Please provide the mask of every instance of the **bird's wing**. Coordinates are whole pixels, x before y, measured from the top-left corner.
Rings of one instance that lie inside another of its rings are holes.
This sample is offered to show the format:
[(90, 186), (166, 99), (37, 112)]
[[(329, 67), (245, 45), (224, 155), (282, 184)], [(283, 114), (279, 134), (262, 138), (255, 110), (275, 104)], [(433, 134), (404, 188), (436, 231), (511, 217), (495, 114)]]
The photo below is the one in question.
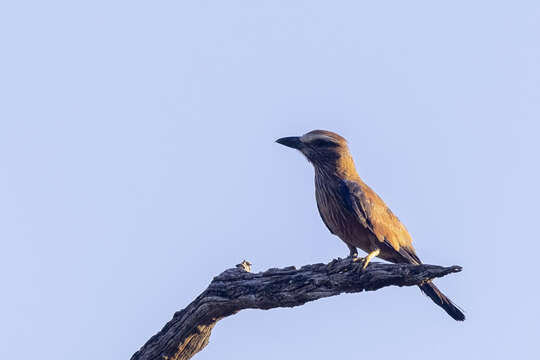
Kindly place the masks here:
[(412, 245), (412, 238), (405, 227), (386, 205), (380, 197), (368, 186), (362, 183), (351, 181), (344, 181), (342, 188), (343, 195), (349, 202), (347, 205), (354, 211), (363, 225), (381, 242), (391, 247), (403, 257), (407, 262), (414, 263), (421, 263)]

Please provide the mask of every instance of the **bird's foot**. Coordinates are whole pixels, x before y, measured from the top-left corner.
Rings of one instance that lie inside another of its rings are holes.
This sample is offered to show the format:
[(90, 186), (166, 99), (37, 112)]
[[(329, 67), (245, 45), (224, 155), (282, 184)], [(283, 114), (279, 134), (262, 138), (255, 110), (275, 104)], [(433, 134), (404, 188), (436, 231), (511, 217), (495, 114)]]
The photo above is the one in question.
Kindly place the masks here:
[(380, 251), (381, 250), (377, 249), (368, 254), (365, 258), (359, 257), (358, 256), (353, 258), (353, 262), (360, 262), (362, 263), (362, 267), (361, 270), (365, 270), (372, 258), (379, 255)]
[[(351, 258), (353, 263), (357, 263), (362, 264), (365, 262), (365, 258), (357, 256), (359, 255), (357, 254), (352, 254), (348, 257)], [(363, 266), (361, 270), (365, 269), (364, 268)]]
[(352, 261), (355, 267), (355, 270), (353, 270), (357, 273), (360, 273), (364, 271), (365, 267), (364, 265), (365, 263), (365, 258), (356, 256), (356, 257), (353, 258)]
[(358, 257), (358, 254), (352, 254), (348, 256), (347, 259), (351, 259), (354, 262), (360, 261), (358, 260), (363, 258)]
[(352, 259), (353, 263), (357, 263), (359, 267), (360, 272), (361, 271), (365, 270), (366, 266), (367, 266), (367, 262), (366, 261), (367, 257), (356, 257)]
[(373, 257), (375, 257), (379, 255), (380, 251), (381, 250), (377, 249), (371, 252), (363, 259), (364, 261), (363, 265), (362, 270), (365, 270), (368, 265)]

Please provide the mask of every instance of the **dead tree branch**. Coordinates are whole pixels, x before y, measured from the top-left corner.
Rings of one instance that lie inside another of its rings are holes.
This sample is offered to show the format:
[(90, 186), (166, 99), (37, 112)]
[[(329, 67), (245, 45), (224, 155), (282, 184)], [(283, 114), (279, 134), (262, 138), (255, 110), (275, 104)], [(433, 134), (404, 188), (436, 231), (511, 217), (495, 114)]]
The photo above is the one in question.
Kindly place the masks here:
[(184, 309), (175, 313), (172, 319), (138, 351), (132, 356), (131, 360), (188, 360), (207, 345), (213, 327), (220, 319), (234, 314), (243, 309), (264, 309), (299, 306), (311, 301), (344, 293), (351, 293), (376, 290), (388, 286), (413, 286), (434, 278), (461, 271), (459, 266), (444, 267), (432, 265), (418, 265), (371, 263), (365, 270), (361, 271), (361, 264), (348, 258), (334, 260), (327, 264), (306, 265), (299, 269), (288, 267), (280, 269), (274, 268), (261, 273), (250, 273), (250, 264), (245, 261), (235, 268), (229, 269), (214, 278), (206, 290)]

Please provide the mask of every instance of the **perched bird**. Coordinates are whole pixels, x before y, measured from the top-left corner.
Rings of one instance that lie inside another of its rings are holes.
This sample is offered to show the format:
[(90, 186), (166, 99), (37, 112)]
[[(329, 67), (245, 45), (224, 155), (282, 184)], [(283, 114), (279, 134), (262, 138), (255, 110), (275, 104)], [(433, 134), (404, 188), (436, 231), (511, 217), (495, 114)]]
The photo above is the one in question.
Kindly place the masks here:
[[(285, 146), (299, 150), (313, 165), (315, 172), (316, 201), (321, 218), (331, 233), (336, 235), (350, 248), (350, 256), (357, 260), (362, 260), (364, 270), (372, 258), (376, 256), (394, 263), (422, 264), (412, 245), (412, 239), (406, 228), (381, 199), (358, 175), (345, 138), (333, 132), (321, 130), (314, 130), (301, 136), (279, 138), (276, 142)], [(454, 319), (460, 321), (465, 319), (464, 313), (430, 281), (419, 286), (421, 290)], [(358, 258), (357, 247), (369, 254), (364, 259)]]

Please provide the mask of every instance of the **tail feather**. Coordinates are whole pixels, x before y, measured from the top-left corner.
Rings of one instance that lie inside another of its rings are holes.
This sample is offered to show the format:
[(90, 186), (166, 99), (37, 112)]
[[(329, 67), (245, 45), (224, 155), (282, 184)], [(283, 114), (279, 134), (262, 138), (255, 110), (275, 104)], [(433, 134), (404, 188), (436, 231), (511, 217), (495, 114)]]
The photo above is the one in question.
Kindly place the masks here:
[(458, 307), (448, 298), (430, 281), (419, 286), (422, 292), (433, 300), (433, 302), (445, 310), (451, 317), (457, 321), (461, 321), (465, 320), (465, 316), (461, 309)]

